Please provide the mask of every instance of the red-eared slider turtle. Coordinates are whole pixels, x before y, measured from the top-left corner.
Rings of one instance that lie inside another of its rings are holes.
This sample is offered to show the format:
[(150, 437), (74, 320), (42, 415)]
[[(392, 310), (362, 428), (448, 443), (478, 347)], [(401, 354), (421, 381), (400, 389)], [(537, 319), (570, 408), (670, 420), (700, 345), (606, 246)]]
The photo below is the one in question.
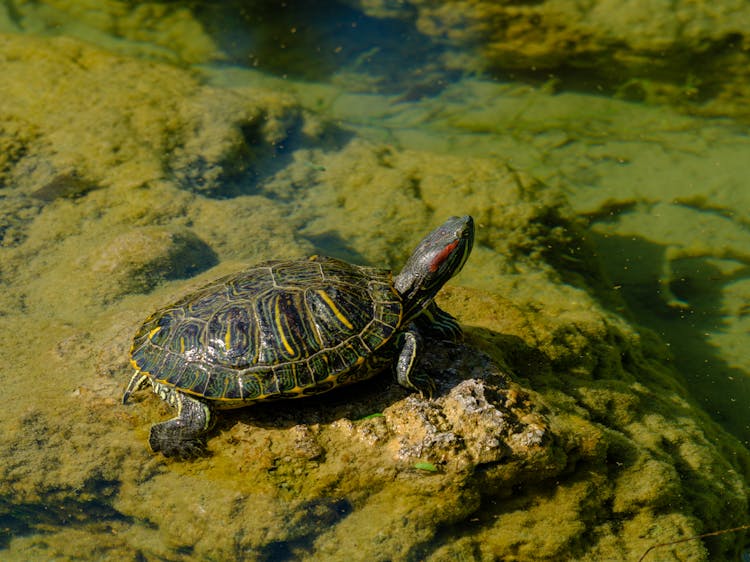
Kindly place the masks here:
[(124, 393), (123, 402), (149, 381), (157, 394), (177, 410), (177, 417), (151, 426), (149, 447), (168, 456), (190, 457), (202, 453), (204, 435), (212, 425), (212, 410), (245, 406), (263, 400), (301, 397), (328, 391), (334, 387), (369, 378), (390, 362), (400, 385), (431, 395), (434, 388), (433, 380), (413, 369), (421, 341), (420, 332), (428, 331), (439, 336), (453, 338), (461, 333), (457, 321), (432, 301), (447, 280), (460, 271), (471, 250), (475, 231), (472, 217), (451, 217), (422, 240), (395, 279), (389, 270), (353, 265), (337, 259), (320, 257), (294, 261), (270, 261), (217, 280), (151, 315), (136, 333), (131, 350), (131, 362), (136, 370)]

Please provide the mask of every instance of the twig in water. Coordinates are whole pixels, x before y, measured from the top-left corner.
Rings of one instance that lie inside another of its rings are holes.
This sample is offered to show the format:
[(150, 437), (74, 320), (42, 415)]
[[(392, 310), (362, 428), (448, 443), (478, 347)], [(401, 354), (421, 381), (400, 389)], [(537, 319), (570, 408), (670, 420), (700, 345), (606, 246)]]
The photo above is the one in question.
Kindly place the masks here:
[(750, 524), (746, 524), (738, 527), (720, 530), (695, 536), (685, 538), (651, 545), (642, 555), (638, 560), (638, 562), (642, 562), (648, 554), (648, 553), (657, 548), (675, 544), (704, 538), (723, 534), (743, 530), (750, 529)]

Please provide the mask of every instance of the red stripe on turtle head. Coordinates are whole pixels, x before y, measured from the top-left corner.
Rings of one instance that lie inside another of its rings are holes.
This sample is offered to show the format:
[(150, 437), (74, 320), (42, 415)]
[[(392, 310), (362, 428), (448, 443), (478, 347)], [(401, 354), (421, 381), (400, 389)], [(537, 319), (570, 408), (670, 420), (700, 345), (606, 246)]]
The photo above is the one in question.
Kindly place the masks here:
[(460, 241), (456, 240), (441, 250), (435, 257), (430, 264), (430, 271), (435, 272), (445, 260), (453, 251), (457, 246)]

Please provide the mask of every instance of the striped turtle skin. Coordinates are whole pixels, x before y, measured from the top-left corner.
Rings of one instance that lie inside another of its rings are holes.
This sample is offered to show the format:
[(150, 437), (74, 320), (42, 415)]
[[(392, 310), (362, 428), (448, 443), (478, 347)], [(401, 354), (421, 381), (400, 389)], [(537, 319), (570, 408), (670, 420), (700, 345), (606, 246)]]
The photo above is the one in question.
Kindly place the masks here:
[(125, 404), (131, 395), (149, 382), (155, 393), (178, 411), (176, 417), (152, 426), (148, 443), (153, 451), (185, 459), (205, 453), (205, 435), (213, 424), (213, 410), (246, 406), (259, 401), (303, 397), (371, 377), (391, 363), (399, 384), (430, 396), (435, 388), (432, 379), (414, 368), (424, 333), (446, 338), (456, 338), (461, 332), (457, 320), (436, 306), (433, 299), (444, 283), (462, 268), (472, 248), (474, 233), (473, 219), (466, 217), (453, 217), (426, 236), (394, 279), (389, 270), (353, 265), (334, 258), (318, 257), (302, 260), (266, 262), (215, 281), (152, 314), (136, 332), (131, 349), (131, 362), (136, 371), (122, 396)]

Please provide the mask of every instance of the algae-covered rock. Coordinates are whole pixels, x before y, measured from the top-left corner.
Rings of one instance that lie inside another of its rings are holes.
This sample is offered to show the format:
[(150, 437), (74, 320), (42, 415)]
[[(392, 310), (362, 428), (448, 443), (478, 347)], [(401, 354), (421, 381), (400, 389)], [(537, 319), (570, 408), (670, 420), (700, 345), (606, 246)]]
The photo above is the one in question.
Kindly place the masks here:
[(196, 236), (192, 231), (185, 229), (172, 230), (156, 227), (146, 227), (125, 233), (105, 242), (90, 264), (86, 264), (95, 276), (109, 279), (107, 285), (111, 295), (112, 284), (120, 289), (119, 294), (147, 292), (166, 280), (187, 278), (216, 264), (216, 257), (208, 245)]
[[(44, 39), (17, 35), (1, 35), (0, 40), (5, 56), (0, 64), (5, 79), (0, 86), (0, 141), (5, 149), (0, 157), (2, 189), (0, 228), (5, 253), (0, 272), (19, 281), (0, 297), (0, 309), (11, 309), (24, 302), (30, 310), (45, 310), (54, 316), (71, 319), (86, 309), (115, 301), (124, 295), (147, 292), (165, 280), (192, 275), (217, 263), (217, 247), (226, 249), (225, 257), (258, 259), (293, 253), (292, 225), (280, 221), (281, 212), (271, 201), (245, 198), (238, 202), (217, 200), (191, 210), (192, 192), (217, 190), (228, 178), (252, 169), (247, 162), (260, 162), (274, 153), (274, 145), (284, 140), (288, 127), (300, 117), (288, 97), (258, 88), (223, 90), (203, 86), (192, 74), (169, 65), (135, 61), (65, 38)], [(218, 235), (212, 225), (218, 215), (227, 220), (228, 230)], [(262, 241), (253, 232), (277, 233)]]
[[(22, 218), (2, 227), (14, 243), (0, 246), (0, 354), (5, 360), (0, 379), (6, 399), (0, 413), (0, 545), (7, 560), (95, 557), (190, 560), (223, 559), (418, 560), (474, 559), (563, 560), (637, 559), (651, 545), (741, 524), (748, 507), (749, 453), (697, 408), (674, 369), (666, 347), (653, 333), (635, 328), (601, 272), (581, 226), (559, 192), (496, 159), (443, 156), (357, 140), (303, 150), (274, 162), (248, 186), (238, 179), (246, 159), (271, 153), (288, 126), (304, 118), (292, 99), (260, 89), (209, 88), (181, 69), (120, 58), (69, 40), (5, 37), (8, 56), (0, 65), (13, 80), (0, 82), (3, 143), (14, 151), (3, 163), (3, 210), (26, 209)], [(466, 330), (463, 342), (426, 341), (417, 367), (436, 378), (438, 391), (432, 400), (409, 393), (386, 375), (314, 399), (273, 403), (220, 414), (208, 441), (210, 456), (189, 462), (170, 461), (146, 450), (149, 425), (174, 413), (151, 393), (137, 393), (126, 407), (120, 401), (130, 374), (127, 352), (134, 330), (155, 309), (210, 280), (260, 259), (297, 257), (320, 250), (398, 268), (422, 235), (449, 214), (474, 214), (478, 227), (475, 248), (463, 272), (440, 293), (439, 304), (457, 317)], [(738, 557), (737, 535), (725, 535), (710, 543), (687, 541), (668, 547), (669, 556), (699, 560)], [(36, 170), (51, 183), (29, 181), (20, 170)], [(39, 93), (45, 83), (55, 92), (54, 103)], [(20, 92), (25, 67), (28, 93)]]
[(486, 64), (509, 68), (528, 68), (531, 64), (543, 69), (565, 64), (596, 65), (597, 60), (615, 60), (626, 67), (646, 58), (659, 57), (666, 67), (669, 60), (684, 62), (687, 53), (702, 53), (707, 42), (719, 43), (739, 33), (750, 20), (750, 12), (746, 5), (735, 2), (723, 3), (710, 12), (690, 1), (678, 2), (674, 5), (651, 5), (647, 15), (640, 1), (584, 3), (561, 0), (551, 0), (521, 5), (511, 3), (451, 1), (437, 4), (417, 1), (401, 3), (399, 10), (389, 1), (355, 1), (349, 1), (375, 17), (396, 17), (412, 19), (421, 32), (449, 43), (474, 47), (484, 55)]
[(394, 18), (412, 23), (416, 30), (449, 49), (443, 56), (445, 66), (462, 69), (469, 68), (493, 72), (505, 77), (510, 73), (547, 78), (554, 76), (548, 83), (549, 87), (606, 89), (625, 99), (682, 105), (689, 104), (692, 109), (720, 115), (730, 112), (747, 119), (748, 41), (746, 30), (750, 24), (750, 6), (740, 1), (719, 2), (707, 10), (705, 5), (688, 0), (673, 2), (644, 2), (640, 0), (581, 2), (570, 0), (547, 0), (536, 2), (453, 1), (445, 2), (370, 0), (347, 0), (348, 4), (373, 17), (388, 20)]
[[(97, 43), (115, 52), (176, 62), (198, 63), (220, 57), (219, 48), (190, 8), (179, 3), (151, 2), (134, 3), (120, 0), (79, 0), (72, 2), (65, 0), (44, 0), (40, 2), (19, 1), (13, 3), (12, 31), (67, 35), (86, 41)], [(2, 32), (9, 31), (8, 26)]]
[[(64, 173), (88, 184), (131, 188), (176, 175), (186, 188), (213, 188), (218, 176), (235, 174), (247, 168), (249, 161), (273, 153), (273, 146), (283, 140), (290, 126), (298, 117), (290, 99), (282, 94), (251, 88), (233, 91), (209, 88), (201, 84), (191, 73), (166, 64), (139, 62), (66, 38), (45, 39), (16, 35), (0, 35), (0, 46), (6, 57), (0, 63), (0, 70), (5, 78), (0, 85), (2, 136), (10, 149), (0, 162), (4, 184), (30, 194), (43, 195), (42, 199), (53, 199), (60, 190), (49, 187)], [(91, 190), (62, 188), (63, 193), (78, 193)]]

